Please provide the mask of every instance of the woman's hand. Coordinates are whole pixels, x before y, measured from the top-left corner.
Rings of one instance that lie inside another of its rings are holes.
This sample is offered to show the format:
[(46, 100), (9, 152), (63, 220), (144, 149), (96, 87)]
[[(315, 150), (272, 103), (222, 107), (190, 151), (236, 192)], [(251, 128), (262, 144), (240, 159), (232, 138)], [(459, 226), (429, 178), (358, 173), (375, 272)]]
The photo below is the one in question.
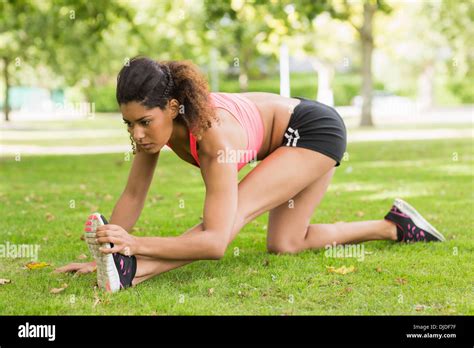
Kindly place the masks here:
[(114, 244), (113, 248), (98, 248), (103, 254), (118, 253), (128, 256), (136, 254), (138, 245), (138, 238), (132, 235), (131, 235), (120, 226), (111, 224), (106, 224), (97, 228), (96, 233), (96, 241), (101, 244), (104, 243), (112, 243)]
[(71, 263), (62, 267), (55, 269), (54, 273), (61, 273), (74, 272), (77, 274), (84, 274), (91, 273), (95, 271), (96, 271), (96, 263), (94, 260), (93, 262), (83, 263)]

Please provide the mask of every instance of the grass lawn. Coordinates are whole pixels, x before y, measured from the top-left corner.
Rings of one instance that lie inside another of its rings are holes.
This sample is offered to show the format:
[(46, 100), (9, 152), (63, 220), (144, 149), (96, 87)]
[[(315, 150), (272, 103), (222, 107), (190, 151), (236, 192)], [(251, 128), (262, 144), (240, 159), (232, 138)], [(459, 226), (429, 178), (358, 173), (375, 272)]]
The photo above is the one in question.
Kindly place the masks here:
[[(11, 283), (0, 286), (0, 314), (26, 315), (59, 314), (63, 315), (96, 314), (136, 315), (169, 314), (345, 315), (364, 314), (426, 314), (431, 315), (474, 314), (473, 165), (472, 139), (430, 141), (349, 143), (349, 159), (340, 166), (324, 199), (313, 216), (312, 223), (326, 223), (380, 219), (385, 215), (395, 197), (403, 198), (413, 205), (446, 236), (447, 242), (440, 243), (404, 245), (386, 241), (364, 243), (365, 259), (327, 257), (324, 250), (313, 250), (294, 255), (269, 255), (265, 249), (267, 213), (245, 227), (230, 246), (224, 258), (219, 261), (200, 261), (158, 276), (135, 287), (112, 295), (94, 290), (95, 273), (81, 276), (51, 273), (54, 268), (73, 261), (82, 262), (80, 254), (88, 254), (87, 246), (80, 238), (86, 216), (97, 209), (108, 217), (124, 186), (131, 162), (124, 161), (124, 154), (75, 156), (23, 156), (18, 163), (13, 156), (0, 158), (0, 243), (40, 245), (38, 260), (49, 263), (48, 267), (35, 270), (24, 269), (28, 259), (0, 257), (0, 278), (10, 279)], [(143, 213), (136, 226), (136, 235), (174, 236), (180, 234), (200, 221), (204, 196), (204, 186), (198, 169), (181, 161), (172, 152), (163, 152)], [(354, 266), (356, 271), (343, 275), (328, 272), (328, 267)], [(52, 288), (59, 288), (66, 283), (68, 288), (58, 294), (49, 293)], [(242, 177), (253, 168), (247, 167), (238, 174)]]

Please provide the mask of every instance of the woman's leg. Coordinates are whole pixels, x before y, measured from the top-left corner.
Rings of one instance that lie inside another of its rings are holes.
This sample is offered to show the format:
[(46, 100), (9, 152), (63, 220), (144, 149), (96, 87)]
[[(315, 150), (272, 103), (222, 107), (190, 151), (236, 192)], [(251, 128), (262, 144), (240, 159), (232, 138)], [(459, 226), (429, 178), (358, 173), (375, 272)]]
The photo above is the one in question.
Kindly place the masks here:
[[(267, 157), (239, 183), (238, 192), (238, 213), (232, 234), (229, 242), (230, 244), (237, 234), (246, 224), (262, 214), (286, 202), (321, 177), (335, 165), (335, 161), (326, 156), (304, 148), (288, 147), (280, 147)], [(137, 257), (137, 272), (133, 284), (139, 283), (156, 275), (187, 264), (192, 260), (168, 260)], [(198, 224), (185, 233), (198, 233), (202, 231), (202, 224)], [(288, 225), (288, 230), (292, 226)]]
[[(135, 277), (132, 282), (133, 286), (141, 282), (153, 277), (157, 275), (168, 271), (185, 265), (197, 260), (178, 260), (160, 259), (137, 255), (137, 268)], [(203, 231), (203, 224), (199, 223), (184, 233), (184, 234), (191, 233), (198, 233)], [(238, 232), (235, 228), (233, 233), (234, 237)]]
[(339, 244), (355, 243), (372, 240), (396, 240), (396, 225), (384, 220), (378, 220), (355, 222), (339, 222), (332, 224), (310, 224), (310, 220), (315, 210), (322, 200), (334, 174), (336, 168), (332, 168), (325, 174), (299, 193), (289, 201), (271, 210), (269, 216), (267, 243), (268, 250), (273, 253), (294, 253), (309, 249), (321, 248), (334, 243)]

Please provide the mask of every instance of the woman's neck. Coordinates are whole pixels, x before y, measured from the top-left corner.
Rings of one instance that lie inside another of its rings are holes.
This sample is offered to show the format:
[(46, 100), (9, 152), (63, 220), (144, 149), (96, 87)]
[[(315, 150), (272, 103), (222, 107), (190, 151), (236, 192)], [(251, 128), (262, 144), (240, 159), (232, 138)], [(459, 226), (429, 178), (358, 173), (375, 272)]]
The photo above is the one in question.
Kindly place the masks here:
[(188, 142), (189, 136), (189, 132), (187, 127), (184, 123), (179, 121), (180, 120), (176, 120), (174, 121), (173, 122), (173, 129), (169, 142), (172, 146), (179, 146)]

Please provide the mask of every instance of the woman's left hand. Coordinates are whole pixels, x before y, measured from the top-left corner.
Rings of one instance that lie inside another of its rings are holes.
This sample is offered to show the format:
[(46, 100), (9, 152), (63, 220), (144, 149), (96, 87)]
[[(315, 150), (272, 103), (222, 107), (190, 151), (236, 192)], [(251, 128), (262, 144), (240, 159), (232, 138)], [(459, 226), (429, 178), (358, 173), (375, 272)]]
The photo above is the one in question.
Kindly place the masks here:
[(111, 248), (106, 248), (102, 247), (98, 249), (105, 254), (115, 253), (119, 253), (128, 256), (134, 255), (137, 250), (138, 241), (138, 237), (132, 236), (120, 226), (111, 224), (106, 224), (97, 228), (96, 233), (96, 241), (99, 243), (112, 243), (115, 245)]

